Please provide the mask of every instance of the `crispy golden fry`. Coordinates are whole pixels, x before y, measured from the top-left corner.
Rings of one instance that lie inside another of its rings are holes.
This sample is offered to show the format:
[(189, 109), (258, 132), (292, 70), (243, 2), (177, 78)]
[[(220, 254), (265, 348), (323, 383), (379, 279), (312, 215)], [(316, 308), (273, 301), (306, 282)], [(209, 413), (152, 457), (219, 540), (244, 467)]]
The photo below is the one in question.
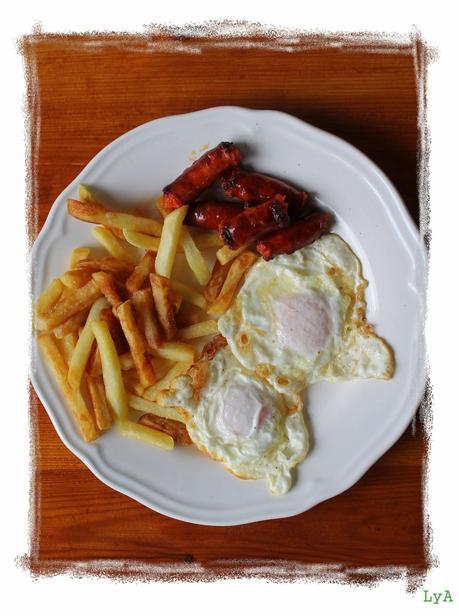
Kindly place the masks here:
[(150, 360), (158, 378), (162, 378), (167, 372), (175, 363), (169, 359), (161, 357), (151, 357)]
[(105, 392), (104, 383), (102, 377), (92, 377), (86, 374), (86, 381), (93, 408), (94, 413), (97, 426), (101, 431), (107, 430), (113, 423), (113, 418), (111, 413), (109, 407)]
[(127, 274), (133, 271), (133, 264), (129, 262), (112, 257), (106, 257), (99, 259), (89, 259), (83, 260), (76, 264), (74, 271), (83, 271), (92, 273), (100, 271), (108, 272), (114, 274)]
[(170, 301), (172, 305), (174, 313), (174, 317), (177, 314), (180, 309), (183, 302), (183, 299), (181, 295), (171, 289), (169, 291), (169, 295)]
[(177, 408), (161, 406), (152, 401), (147, 399), (144, 397), (128, 394), (128, 406), (135, 410), (147, 413), (152, 413), (160, 417), (183, 422), (185, 421), (184, 415)]
[(95, 283), (91, 279), (85, 286), (75, 290), (67, 297), (55, 304), (52, 309), (48, 311), (46, 315), (41, 315), (36, 319), (37, 329), (48, 331), (59, 325), (77, 313), (92, 305), (93, 302), (101, 296), (101, 292)]
[(91, 250), (87, 247), (78, 247), (73, 249), (70, 256), (69, 263), (69, 270), (71, 270), (76, 266), (78, 262), (89, 258)]
[(150, 218), (143, 217), (125, 213), (112, 211), (108, 210), (100, 204), (89, 202), (83, 202), (72, 199), (67, 199), (68, 213), (72, 216), (80, 220), (115, 228), (133, 230), (160, 237), (163, 225), (157, 221)]
[[(144, 233), (131, 231), (124, 229), (123, 232), (123, 238), (130, 244), (135, 247), (156, 252), (158, 251), (160, 243), (160, 238), (151, 236)], [(198, 249), (203, 250), (213, 248), (220, 248), (223, 244), (217, 233), (212, 232), (192, 233), (188, 227), (182, 226), (182, 229), (190, 233), (195, 244)], [(183, 253), (184, 249), (181, 235), (181, 238), (176, 250), (177, 253)]]
[(134, 368), (135, 368), (134, 359), (133, 361), (132, 353), (129, 351), (121, 355), (119, 355), (119, 360), (122, 371), (128, 371)]
[(131, 299), (120, 305), (115, 311), (120, 321), (121, 326), (129, 345), (131, 351), (135, 366), (139, 375), (142, 386), (147, 387), (155, 383), (156, 379), (153, 368), (146, 354), (147, 347), (145, 338), (138, 326), (135, 318)]
[(186, 425), (182, 422), (174, 419), (161, 417), (151, 413), (147, 413), (138, 418), (138, 424), (160, 431), (172, 437), (176, 445), (191, 445), (192, 442), (187, 430)]
[(100, 204), (103, 200), (97, 189), (88, 186), (83, 184), (79, 184), (78, 189), (78, 199), (83, 202), (90, 202)]
[(161, 347), (152, 351), (153, 355), (177, 362), (187, 362), (191, 363), (194, 361), (195, 353), (194, 347), (186, 342), (178, 341), (172, 341), (170, 342), (164, 342)]
[(186, 302), (183, 302), (176, 316), (176, 322), (178, 327), (181, 328), (186, 327), (190, 325), (198, 323), (206, 318), (204, 311)]
[(146, 341), (150, 348), (154, 349), (159, 347), (162, 341), (162, 338), (159, 325), (156, 314), (152, 292), (151, 288), (149, 289), (142, 289), (137, 291), (132, 294), (132, 300), (141, 329), (144, 331)]
[(34, 307), (34, 312), (37, 317), (44, 314), (54, 307), (60, 298), (64, 289), (62, 282), (58, 279), (54, 279), (46, 288), (40, 295), (36, 301)]
[(104, 227), (96, 227), (91, 230), (93, 235), (107, 251), (111, 256), (121, 260), (135, 264), (136, 261), (126, 245), (124, 245), (122, 240), (118, 239), (110, 230)]
[(168, 450), (173, 449), (174, 445), (174, 441), (170, 436), (152, 428), (147, 427), (130, 420), (117, 420), (116, 424), (119, 431), (123, 436), (143, 441)]
[(91, 273), (86, 271), (78, 270), (70, 270), (61, 275), (60, 280), (67, 288), (71, 289), (75, 289), (80, 288), (89, 282), (91, 278)]
[(253, 264), (258, 258), (254, 253), (248, 252), (244, 252), (237, 257), (233, 261), (221, 290), (215, 301), (209, 306), (207, 311), (209, 315), (214, 316), (220, 315), (229, 307), (240, 281), (245, 273)]
[(173, 291), (177, 293), (186, 301), (202, 309), (206, 310), (207, 303), (203, 295), (187, 285), (183, 283), (176, 280), (170, 280), (170, 286)]
[(68, 376), (69, 385), (74, 389), (78, 389), (80, 385), (91, 351), (94, 340), (94, 334), (92, 328), (92, 322), (101, 318), (101, 313), (109, 304), (105, 297), (101, 297), (92, 306), (90, 310), (84, 327), (79, 337), (70, 361)]
[(77, 331), (75, 331), (68, 334), (61, 339), (58, 340), (58, 346), (63, 357), (68, 367), (78, 339)]
[(178, 331), (178, 338), (181, 340), (188, 340), (203, 337), (218, 332), (217, 321), (215, 320), (206, 320), (183, 328)]
[(218, 261), (223, 265), (231, 261), (240, 254), (248, 248), (248, 245), (244, 245), (234, 250), (230, 248), (226, 245), (225, 245), (217, 251), (216, 256)]
[(99, 349), (96, 345), (92, 350), (89, 358), (87, 363), (86, 370), (88, 375), (94, 378), (102, 376), (102, 366)]
[(208, 266), (187, 228), (183, 227), (181, 234), (181, 244), (183, 248), (187, 262), (195, 277), (199, 284), (203, 286), (207, 284), (210, 278), (210, 271)]
[(157, 252), (159, 248), (160, 242), (160, 238), (156, 237), (140, 232), (130, 231), (124, 228), (123, 233), (124, 239), (130, 244), (135, 247), (151, 251)]
[(122, 377), (120, 364), (114, 343), (107, 324), (104, 320), (92, 321), (92, 328), (96, 339), (100, 354), (102, 365), (103, 378), (106, 395), (110, 407), (119, 419), (126, 419), (128, 415), (127, 397)]
[(206, 287), (203, 291), (203, 294), (206, 300), (210, 303), (216, 300), (226, 278), (228, 272), (231, 265), (231, 260), (223, 266), (217, 259), (215, 262), (210, 279), (209, 280)]
[(173, 267), (178, 244), (180, 240), (182, 229), (182, 224), (188, 210), (188, 206), (183, 206), (174, 210), (165, 217), (161, 236), (160, 245), (157, 252), (155, 266), (156, 274), (169, 278), (171, 274)]
[(111, 306), (115, 309), (121, 304), (123, 300), (121, 298), (118, 291), (116, 283), (113, 277), (110, 273), (106, 272), (95, 272), (92, 276), (93, 281), (97, 286), (100, 291), (105, 297)]
[(150, 273), (154, 272), (155, 260), (156, 256), (155, 252), (147, 251), (141, 259), (130, 276), (126, 281), (126, 288), (128, 292), (132, 294), (136, 291), (140, 289), (147, 279)]
[(43, 334), (38, 336), (38, 342), (41, 350), (46, 360), (58, 383), (62, 393), (80, 429), (85, 441), (89, 442), (97, 438), (99, 434), (93, 418), (88, 409), (80, 392), (72, 390), (67, 380), (67, 366), (59, 350), (55, 339), (49, 334)]
[(130, 392), (139, 396), (142, 396), (145, 389), (140, 382), (138, 374), (135, 368), (133, 370), (123, 371), (123, 378), (125, 385), (125, 387), (128, 393), (128, 397), (129, 399)]
[(170, 295), (170, 282), (168, 278), (152, 273), (150, 276), (151, 289), (157, 316), (162, 328), (166, 340), (170, 341), (175, 337), (177, 330), (175, 319), (175, 310)]
[[(144, 391), (143, 397), (150, 401), (154, 401), (161, 390), (169, 389), (169, 388), (174, 379), (179, 376), (186, 373), (192, 364), (192, 360), (190, 361), (184, 361), (178, 362), (159, 380), (155, 384)], [(147, 411), (149, 409), (143, 408), (137, 410), (143, 410)]]
[(57, 339), (61, 339), (73, 332), (77, 332), (78, 328), (85, 322), (89, 311), (89, 309), (84, 309), (84, 310), (74, 315), (53, 329), (53, 333)]

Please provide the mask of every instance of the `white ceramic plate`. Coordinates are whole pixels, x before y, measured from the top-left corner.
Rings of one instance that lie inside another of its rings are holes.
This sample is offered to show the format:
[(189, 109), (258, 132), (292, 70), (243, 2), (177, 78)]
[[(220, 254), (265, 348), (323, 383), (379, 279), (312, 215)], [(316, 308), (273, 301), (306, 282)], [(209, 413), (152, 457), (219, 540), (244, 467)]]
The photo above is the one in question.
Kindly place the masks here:
[(206, 145), (212, 147), (222, 140), (243, 144), (244, 161), (260, 171), (273, 174), (314, 193), (325, 208), (333, 211), (337, 221), (333, 230), (341, 235), (361, 258), (367, 281), (368, 320), (396, 351), (396, 373), (391, 381), (354, 381), (341, 384), (314, 384), (309, 390), (307, 403), (313, 434), (314, 448), (297, 470), (297, 482), (286, 496), (272, 497), (264, 481), (242, 481), (227, 473), (219, 463), (212, 461), (190, 447), (167, 452), (139, 442), (129, 441), (111, 430), (92, 444), (85, 444), (64, 405), (60, 392), (33, 344), (32, 382), (64, 444), (104, 483), (155, 510), (180, 520), (209, 525), (231, 525), (295, 515), (351, 487), (402, 434), (417, 409), (424, 387), (423, 311), (426, 264), (418, 233), (393, 185), (371, 161), (348, 143), (281, 112), (222, 107), (152, 121), (126, 133), (102, 150), (58, 197), (32, 250), (34, 297), (65, 268), (72, 247), (94, 244), (89, 225), (70, 218), (66, 211), (66, 198), (76, 196), (79, 182), (103, 189), (120, 202), (141, 200), (156, 195), (190, 163), (190, 154)]

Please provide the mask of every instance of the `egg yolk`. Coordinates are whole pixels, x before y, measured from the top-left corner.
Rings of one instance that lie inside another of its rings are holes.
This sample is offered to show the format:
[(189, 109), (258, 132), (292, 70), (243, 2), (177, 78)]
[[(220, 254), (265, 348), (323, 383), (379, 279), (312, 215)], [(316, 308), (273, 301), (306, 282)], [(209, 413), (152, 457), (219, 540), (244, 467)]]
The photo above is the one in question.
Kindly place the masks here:
[(286, 296), (272, 302), (275, 321), (276, 335), (281, 345), (289, 348), (304, 356), (311, 358), (315, 357), (326, 345), (331, 332), (331, 324), (330, 309), (327, 301), (317, 292), (310, 291), (306, 294), (294, 294)]
[(268, 413), (267, 409), (264, 408), (263, 403), (257, 392), (246, 385), (245, 383), (236, 383), (230, 384), (220, 396), (217, 405), (215, 420), (216, 426), (218, 430), (223, 436), (230, 437), (250, 437), (262, 424)]

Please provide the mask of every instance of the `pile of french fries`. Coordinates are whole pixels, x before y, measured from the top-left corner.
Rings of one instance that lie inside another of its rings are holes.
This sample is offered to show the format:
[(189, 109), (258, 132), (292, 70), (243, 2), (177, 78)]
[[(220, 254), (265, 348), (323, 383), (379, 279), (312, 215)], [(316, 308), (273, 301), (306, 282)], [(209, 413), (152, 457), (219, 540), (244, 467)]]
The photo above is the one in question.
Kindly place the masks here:
[[(86, 442), (93, 441), (114, 425), (123, 435), (150, 443), (166, 449), (190, 442), (185, 429), (186, 415), (181, 409), (161, 406), (157, 401), (159, 393), (169, 389), (175, 378), (188, 372), (198, 356), (197, 340), (218, 332), (216, 318), (227, 310), (245, 273), (257, 259), (256, 255), (244, 249), (234, 251), (223, 245), (217, 233), (203, 233), (183, 225), (188, 205), (165, 214), (160, 197), (155, 203), (163, 218), (162, 222), (151, 218), (110, 210), (101, 203), (92, 189), (80, 185), (78, 200), (68, 199), (68, 213), (77, 219), (97, 225), (91, 230), (107, 255), (96, 259), (89, 247), (78, 247), (71, 252), (68, 270), (49, 284), (34, 303), (34, 323), (41, 351)], [(183, 253), (189, 267), (191, 284), (185, 284), (173, 277), (177, 253)], [(211, 271), (201, 251), (216, 250), (215, 264)], [(142, 257), (135, 256), (133, 246), (143, 251)]]

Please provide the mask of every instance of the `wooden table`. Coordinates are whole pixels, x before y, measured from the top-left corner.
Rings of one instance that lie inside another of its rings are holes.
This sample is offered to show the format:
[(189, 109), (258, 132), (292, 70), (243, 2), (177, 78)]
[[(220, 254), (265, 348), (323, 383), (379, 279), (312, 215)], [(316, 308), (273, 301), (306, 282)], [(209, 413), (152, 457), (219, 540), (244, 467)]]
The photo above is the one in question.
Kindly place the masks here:
[[(39, 231), (55, 198), (103, 146), (128, 130), (154, 118), (220, 105), (231, 105), (282, 110), (336, 134), (358, 147), (382, 168), (398, 188), (416, 223), (419, 215), (416, 179), (417, 107), (415, 69), (412, 48), (374, 50), (366, 44), (348, 42), (334, 48), (306, 37), (291, 51), (284, 50), (284, 42), (254, 39), (249, 47), (238, 40), (177, 40), (145, 36), (92, 38), (74, 36), (58, 37), (35, 35), (24, 40), (23, 48), (29, 71), (29, 99), (32, 123), (31, 238)], [(60, 441), (38, 399), (32, 391), (30, 411), (34, 447), (33, 504), (35, 512), (29, 565), (34, 572), (66, 571), (78, 566), (80, 571), (103, 571), (112, 575), (170, 579), (178, 574), (184, 579), (210, 579), (223, 575), (249, 575), (284, 579), (344, 576), (361, 581), (408, 574), (408, 584), (416, 587), (428, 567), (422, 488), (427, 440), (419, 415), (393, 448), (382, 457), (354, 487), (300, 515), (286, 519), (225, 528), (213, 528), (179, 522), (156, 513), (103, 485)]]

